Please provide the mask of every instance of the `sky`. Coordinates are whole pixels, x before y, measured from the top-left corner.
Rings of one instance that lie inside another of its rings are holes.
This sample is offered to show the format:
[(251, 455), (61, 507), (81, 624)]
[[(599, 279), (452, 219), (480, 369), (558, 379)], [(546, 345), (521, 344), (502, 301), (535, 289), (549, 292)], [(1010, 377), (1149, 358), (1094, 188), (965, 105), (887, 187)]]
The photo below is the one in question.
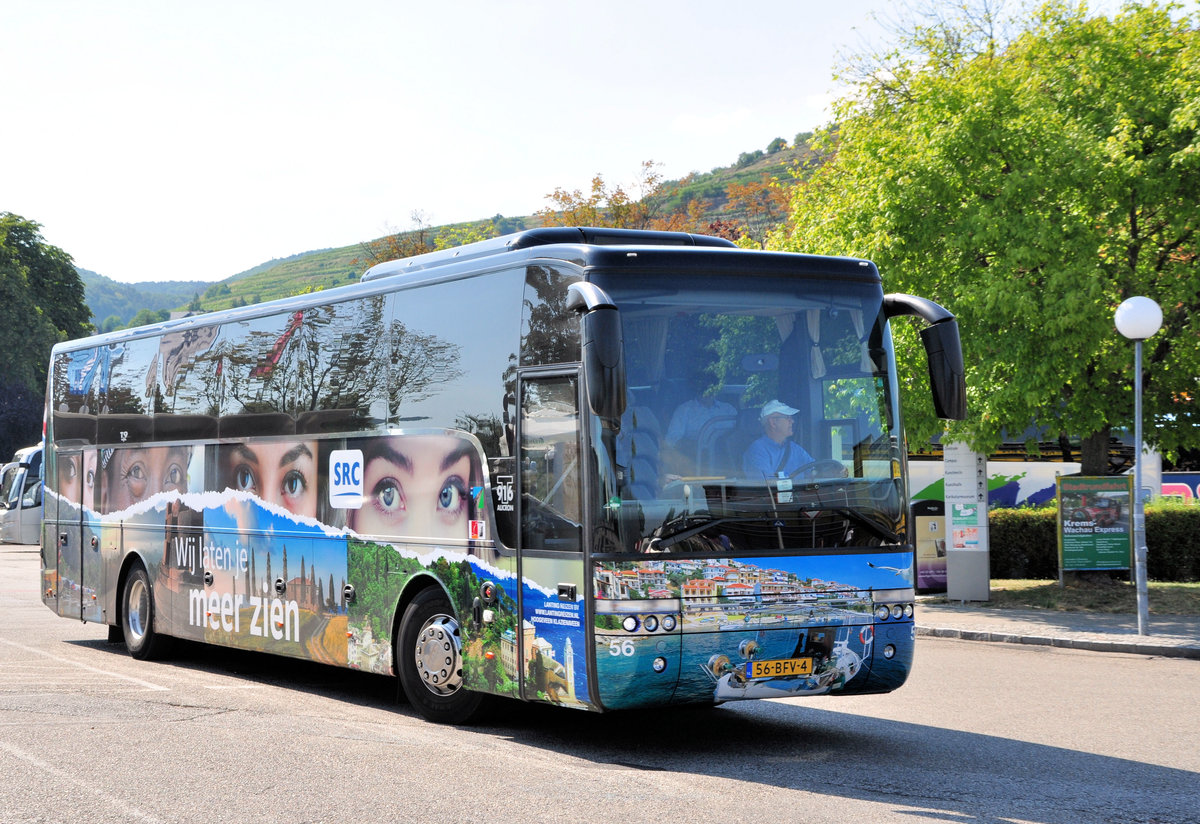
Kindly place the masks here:
[(350, 245), (411, 227), (417, 211), (432, 225), (536, 212), (556, 187), (587, 190), (594, 174), (628, 187), (644, 160), (658, 161), (666, 180), (734, 163), (739, 155), (825, 124), (838, 89), (833, 78), (836, 59), (886, 37), (872, 12), (887, 16), (888, 0), (748, 0), (739, 4), (706, 0), (605, 0), (601, 2), (446, 2), (255, 0), (186, 2), (123, 0), (0, 0), (0, 71), (5, 89), (0, 127), (0, 208), (41, 224), (43, 240), (70, 253), (77, 265), (122, 282), (223, 279), (269, 260), (316, 249)]

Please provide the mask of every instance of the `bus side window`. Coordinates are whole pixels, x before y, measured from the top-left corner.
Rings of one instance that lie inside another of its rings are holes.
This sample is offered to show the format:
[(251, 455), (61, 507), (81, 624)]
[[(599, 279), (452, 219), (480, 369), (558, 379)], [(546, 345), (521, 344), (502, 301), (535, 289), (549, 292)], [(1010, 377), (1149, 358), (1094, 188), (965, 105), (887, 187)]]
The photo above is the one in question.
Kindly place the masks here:
[(581, 537), (582, 504), (579, 435), (578, 386), (576, 375), (529, 378), (522, 383), (520, 446), (521, 516), (522, 548), (568, 551), (578, 551), (582, 548)]

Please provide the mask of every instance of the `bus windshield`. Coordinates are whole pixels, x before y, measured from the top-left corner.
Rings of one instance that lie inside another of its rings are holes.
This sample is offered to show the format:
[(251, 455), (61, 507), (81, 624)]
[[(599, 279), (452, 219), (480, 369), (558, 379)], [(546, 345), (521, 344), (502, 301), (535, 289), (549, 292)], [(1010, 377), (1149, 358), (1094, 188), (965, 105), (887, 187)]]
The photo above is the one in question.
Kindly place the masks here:
[(629, 390), (626, 409), (606, 446), (598, 437), (599, 465), (608, 467), (604, 527), (621, 552), (732, 552), (891, 545), (903, 542), (902, 459), (893, 359), (878, 283), (749, 276), (739, 277), (648, 276), (631, 283), (615, 280), (602, 284), (621, 309)]

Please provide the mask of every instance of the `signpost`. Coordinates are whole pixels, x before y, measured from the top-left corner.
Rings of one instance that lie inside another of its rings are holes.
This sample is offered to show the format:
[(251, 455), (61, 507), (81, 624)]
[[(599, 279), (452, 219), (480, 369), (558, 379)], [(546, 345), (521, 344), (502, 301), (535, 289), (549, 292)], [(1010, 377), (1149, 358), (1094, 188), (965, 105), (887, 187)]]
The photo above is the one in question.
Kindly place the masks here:
[(988, 538), (988, 485), (986, 455), (975, 452), (964, 442), (945, 443), (943, 450), (944, 493), (950, 539), (947, 549), (947, 596), (949, 600), (972, 601), (990, 601), (990, 558)]

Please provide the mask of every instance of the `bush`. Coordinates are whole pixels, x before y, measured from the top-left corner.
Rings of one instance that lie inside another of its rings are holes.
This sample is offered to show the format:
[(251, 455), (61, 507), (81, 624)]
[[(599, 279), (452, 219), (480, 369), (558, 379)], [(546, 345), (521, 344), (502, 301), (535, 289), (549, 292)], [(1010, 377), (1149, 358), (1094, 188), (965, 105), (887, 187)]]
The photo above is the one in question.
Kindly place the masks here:
[(749, 165), (761, 159), (765, 156), (763, 150), (756, 150), (752, 152), (745, 152), (740, 154), (736, 163), (736, 167), (741, 168)]
[[(998, 509), (989, 512), (990, 575), (997, 579), (1053, 579), (1058, 577), (1057, 519), (1055, 507)], [(1200, 506), (1169, 502), (1148, 504), (1146, 509), (1147, 577), (1159, 581), (1188, 582), (1200, 580)]]
[(1147, 575), (1151, 580), (1187, 582), (1200, 580), (1200, 507), (1179, 502), (1165, 502), (1148, 505), (1146, 514), (1147, 552)]
[(1015, 509), (995, 509), (989, 514), (990, 573), (992, 578), (1033, 579), (1052, 579), (1058, 577), (1056, 508), (1029, 508)]

